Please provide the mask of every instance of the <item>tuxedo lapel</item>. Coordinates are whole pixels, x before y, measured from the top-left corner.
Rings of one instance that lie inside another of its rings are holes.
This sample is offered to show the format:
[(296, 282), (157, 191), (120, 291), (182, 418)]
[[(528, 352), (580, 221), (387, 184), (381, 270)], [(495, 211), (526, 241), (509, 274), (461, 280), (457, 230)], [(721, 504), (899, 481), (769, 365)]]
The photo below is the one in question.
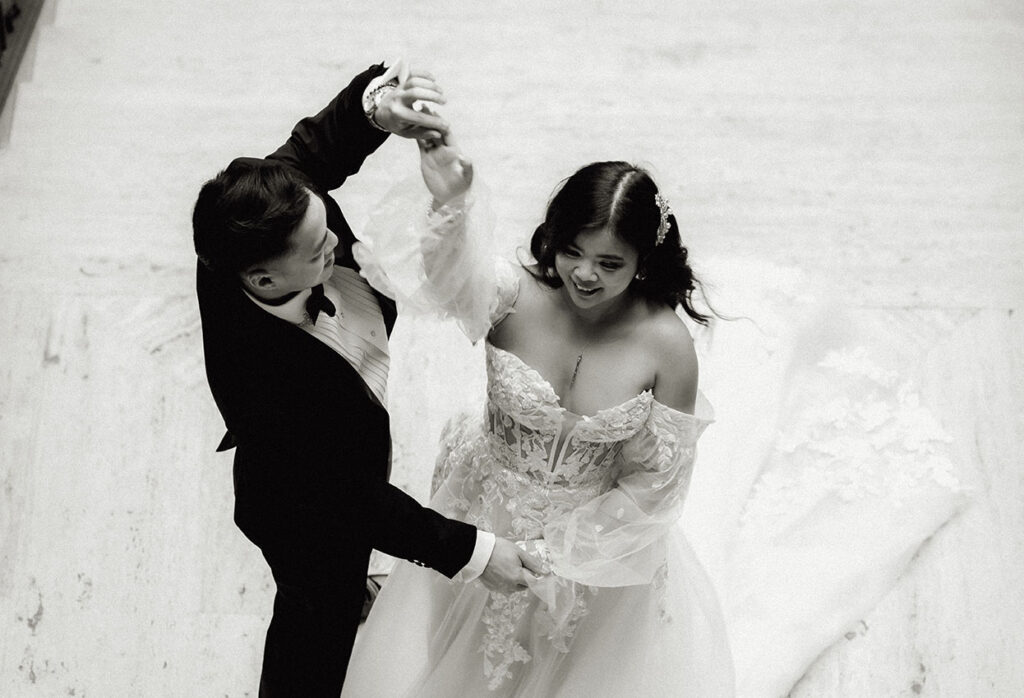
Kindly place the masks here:
[(374, 397), (358, 372), (348, 361), (329, 346), (301, 328), (263, 311), (246, 298), (258, 315), (265, 316), (257, 321), (267, 324), (266, 331), (269, 346), (290, 365), (290, 370), (300, 374), (304, 380), (323, 380), (337, 385), (337, 399), (350, 402), (366, 398), (375, 408), (385, 409)]
[[(204, 329), (208, 376), (215, 391), (223, 415), (232, 414), (229, 404), (238, 406), (251, 380), (269, 381), (299, 397), (304, 394), (330, 395), (348, 410), (386, 410), (376, 400), (354, 367), (327, 345), (306, 331), (259, 308), (232, 279), (223, 279), (200, 267), (198, 274), (198, 286)], [(226, 449), (232, 445), (229, 439), (220, 446)]]
[(371, 288), (374, 295), (377, 299), (381, 309), (388, 336), (390, 337), (397, 318), (397, 310), (395, 301)]
[[(247, 296), (238, 283), (220, 278), (199, 267), (199, 280), (200, 296), (207, 302), (200, 304), (209, 307), (209, 320), (213, 334), (231, 340), (236, 352), (256, 351), (279, 357), (283, 369), (301, 374), (343, 378), (343, 382), (357, 387), (356, 392), (362, 394), (368, 390), (355, 368), (332, 349), (314, 336), (298, 327), (261, 309)], [(395, 302), (370, 288), (379, 304), (389, 337), (397, 315)], [(380, 405), (371, 398), (374, 405)]]

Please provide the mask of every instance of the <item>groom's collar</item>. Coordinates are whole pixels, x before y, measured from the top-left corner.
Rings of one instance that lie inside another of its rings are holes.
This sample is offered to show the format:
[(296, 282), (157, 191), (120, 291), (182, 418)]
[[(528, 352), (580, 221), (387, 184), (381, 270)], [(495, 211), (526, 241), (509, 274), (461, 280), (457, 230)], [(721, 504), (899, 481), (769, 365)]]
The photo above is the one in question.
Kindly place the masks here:
[(311, 293), (311, 289), (304, 289), (288, 296), (281, 302), (277, 299), (269, 301), (259, 298), (243, 286), (242, 289), (246, 296), (257, 306), (271, 315), (295, 325), (301, 324), (308, 319), (305, 307), (306, 301)]

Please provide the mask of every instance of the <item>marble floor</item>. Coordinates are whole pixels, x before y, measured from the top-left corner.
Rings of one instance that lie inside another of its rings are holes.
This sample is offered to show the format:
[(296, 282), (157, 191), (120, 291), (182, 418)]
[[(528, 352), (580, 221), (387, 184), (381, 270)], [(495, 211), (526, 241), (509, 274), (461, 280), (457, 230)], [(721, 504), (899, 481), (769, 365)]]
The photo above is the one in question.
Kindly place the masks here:
[[(498, 2), (286, 3), (274, 0), (142, 3), (125, 0), (48, 0), (29, 66), (3, 120), (11, 129), (0, 155), (0, 696), (254, 696), (273, 587), (266, 565), (231, 523), (230, 456), (213, 453), (223, 427), (205, 384), (190, 235), (190, 208), (201, 183), (237, 155), (261, 155), (278, 146), (296, 119), (320, 108), (358, 69), (396, 55), (433, 70), (451, 99), (447, 111), (513, 242), (523, 242), (535, 226), (553, 185), (585, 161), (616, 158), (649, 163), (674, 205), (694, 259), (753, 258), (827, 281), (849, 310), (885, 317), (895, 342), (943, 350), (921, 370), (925, 391), (978, 485), (969, 506), (926, 543), (891, 592), (811, 666), (791, 696), (1009, 697), (1024, 694), (1024, 463), (1024, 72), (1024, 6), (1012, 0), (697, 2)], [(433, 445), (448, 399), (471, 399), (481, 381), (452, 384), (426, 351), (449, 330), (408, 325), (396, 337), (395, 390), (422, 398), (394, 405), (397, 484), (425, 497)], [(415, 148), (392, 138), (338, 194), (355, 229), (393, 182), (416, 172)], [(450, 365), (476, 366), (479, 354), (467, 347)]]

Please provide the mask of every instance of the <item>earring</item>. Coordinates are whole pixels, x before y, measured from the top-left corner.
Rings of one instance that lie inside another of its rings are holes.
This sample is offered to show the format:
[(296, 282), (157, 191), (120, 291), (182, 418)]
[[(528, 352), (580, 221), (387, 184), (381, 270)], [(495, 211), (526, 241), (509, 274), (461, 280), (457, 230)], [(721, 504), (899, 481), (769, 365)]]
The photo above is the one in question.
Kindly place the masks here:
[(646, 278), (646, 273), (641, 271), (639, 271), (635, 274), (634, 278), (638, 281), (644, 281)]

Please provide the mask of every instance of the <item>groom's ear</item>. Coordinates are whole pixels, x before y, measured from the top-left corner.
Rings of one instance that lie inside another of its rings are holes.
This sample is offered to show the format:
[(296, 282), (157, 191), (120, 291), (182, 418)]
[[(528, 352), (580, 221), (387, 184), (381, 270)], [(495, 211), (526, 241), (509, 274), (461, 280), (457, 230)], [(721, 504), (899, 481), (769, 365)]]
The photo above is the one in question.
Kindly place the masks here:
[(241, 273), (241, 278), (244, 285), (251, 291), (272, 291), (276, 286), (276, 282), (273, 276), (264, 268), (255, 267), (247, 270)]

